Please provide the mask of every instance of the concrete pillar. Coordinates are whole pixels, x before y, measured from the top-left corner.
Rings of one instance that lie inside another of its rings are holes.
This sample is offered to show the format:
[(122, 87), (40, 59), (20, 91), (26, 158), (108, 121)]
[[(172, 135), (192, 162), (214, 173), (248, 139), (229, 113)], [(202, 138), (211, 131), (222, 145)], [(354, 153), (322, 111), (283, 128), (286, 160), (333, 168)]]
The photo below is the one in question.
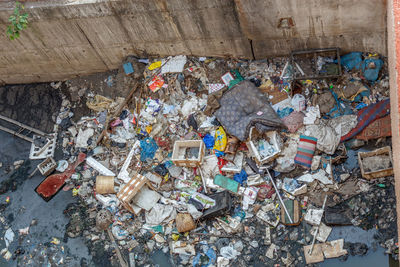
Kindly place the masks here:
[[(390, 86), (391, 108), (392, 145), (393, 158), (394, 164), (395, 186), (397, 205), (396, 204), (397, 216), (400, 216), (400, 151), (399, 116), (400, 108), (399, 104), (400, 90), (399, 86), (400, 84), (400, 11), (400, 0), (388, 0), (387, 5), (387, 20), (388, 42), (388, 52), (389, 68)], [(400, 237), (400, 220), (397, 218), (398, 234)]]

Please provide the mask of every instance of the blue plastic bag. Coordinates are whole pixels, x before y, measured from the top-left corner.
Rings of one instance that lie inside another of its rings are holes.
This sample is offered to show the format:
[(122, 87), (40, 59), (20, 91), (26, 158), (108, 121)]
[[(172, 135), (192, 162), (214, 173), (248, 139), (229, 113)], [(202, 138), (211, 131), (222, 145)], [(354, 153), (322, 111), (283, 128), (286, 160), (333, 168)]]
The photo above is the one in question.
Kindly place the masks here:
[(214, 137), (209, 134), (207, 134), (203, 137), (203, 141), (207, 149), (212, 149), (214, 147), (214, 143), (215, 143)]
[[(380, 59), (368, 58), (363, 61), (362, 68), (363, 74), (365, 78), (369, 81), (376, 81), (378, 77), (379, 73), (380, 70), (383, 65), (383, 61)], [(373, 63), (376, 66), (373, 68), (369, 68), (369, 65)]]
[(347, 71), (349, 71), (353, 69), (353, 68), (360, 69), (362, 61), (362, 53), (360, 52), (352, 52), (350, 53), (340, 57), (342, 67), (343, 65)]
[(141, 153), (140, 159), (143, 163), (144, 162), (148, 159), (153, 159), (158, 148), (158, 146), (155, 140), (152, 138), (147, 137), (147, 138), (144, 139), (140, 141)]
[(244, 172), (246, 171), (242, 169), (240, 173), (238, 173), (234, 174), (234, 180), (241, 184), (243, 187), (243, 182), (246, 181), (248, 176), (246, 172)]
[(216, 253), (210, 246), (205, 253), (206, 255), (209, 259), (207, 263), (205, 265), (204, 262), (201, 262), (201, 253), (197, 254), (195, 258), (193, 259), (192, 266), (194, 267), (199, 266), (203, 267), (207, 267), (212, 264), (215, 264), (217, 255), (216, 254)]

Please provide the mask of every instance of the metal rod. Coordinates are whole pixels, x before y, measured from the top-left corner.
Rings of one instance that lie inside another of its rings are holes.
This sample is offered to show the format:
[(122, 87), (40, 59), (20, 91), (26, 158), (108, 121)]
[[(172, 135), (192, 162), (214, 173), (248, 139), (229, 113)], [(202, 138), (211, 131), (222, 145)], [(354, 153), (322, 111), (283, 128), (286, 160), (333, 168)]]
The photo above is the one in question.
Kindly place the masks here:
[(268, 169), (267, 168), (267, 172), (270, 179), (274, 187), (280, 201), (284, 209), (284, 210), (290, 221), (290, 223), (293, 223), (293, 221), (283, 201), (281, 197), (277, 187), (276, 186), (275, 181), (274, 183), (273, 179), (270, 174)]
[(32, 143), (33, 141), (33, 139), (24, 135), (20, 134), (17, 132), (2, 126), (0, 126), (0, 130), (7, 132), (11, 134), (27, 141)]
[(26, 125), (14, 120), (1, 115), (0, 114), (0, 119), (1, 119), (14, 124), (21, 127), (36, 133), (37, 134), (42, 136), (46, 136), (47, 134), (41, 131), (27, 125)]
[[(312, 253), (316, 238), (316, 237), (319, 232), (319, 230), (321, 222), (320, 222), (317, 227), (316, 232), (314, 234), (313, 239), (310, 250), (309, 251), (309, 255), (313, 254)], [(326, 193), (323, 204), (322, 209), (324, 211), (327, 199), (327, 195)]]

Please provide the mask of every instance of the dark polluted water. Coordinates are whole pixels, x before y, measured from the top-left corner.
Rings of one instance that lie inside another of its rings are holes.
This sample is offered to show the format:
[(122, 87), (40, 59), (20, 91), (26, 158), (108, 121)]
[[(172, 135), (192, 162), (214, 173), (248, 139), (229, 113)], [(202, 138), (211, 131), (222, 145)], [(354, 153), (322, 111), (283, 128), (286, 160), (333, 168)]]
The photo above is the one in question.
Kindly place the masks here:
[[(45, 178), (38, 173), (28, 180), (27, 177), (42, 160), (32, 161), (25, 166), (27, 169), (20, 175), (15, 175), (11, 182), (9, 179), (13, 172), (7, 172), (8, 166), (12, 166), (14, 161), (28, 159), (31, 143), (18, 138), (15, 138), (8, 134), (0, 131), (0, 161), (3, 165), (0, 169), (0, 188), (5, 185), (1, 183), (8, 180), (12, 185), (12, 189), (0, 194), (0, 217), (4, 219), (4, 223), (0, 223), (0, 249), (6, 248), (3, 238), (6, 230), (6, 226), (11, 227), (15, 235), (14, 240), (9, 246), (9, 250), (14, 257), (14, 252), (19, 250), (18, 258), (7, 261), (2, 257), (0, 257), (0, 266), (49, 266), (49, 259), (58, 266), (81, 266), (80, 263), (83, 257), (90, 263), (90, 258), (88, 250), (82, 238), (68, 239), (64, 239), (65, 230), (68, 220), (62, 213), (68, 204), (77, 200), (72, 197), (71, 191), (65, 192), (61, 190), (51, 201), (46, 202), (36, 194), (34, 190), (37, 186)], [(29, 227), (29, 233), (26, 235), (19, 235), (19, 229)], [(5, 202), (8, 197), (9, 203)]]
[[(6, 261), (0, 256), (0, 266), (47, 266), (48, 258), (52, 258), (53, 262), (63, 260), (64, 266), (81, 266), (82, 257), (92, 266), (91, 258), (83, 239), (79, 237), (72, 239), (64, 240), (65, 230), (68, 220), (62, 213), (68, 204), (77, 200), (71, 196), (71, 191), (65, 192), (61, 190), (50, 202), (43, 201), (34, 191), (36, 187), (44, 178), (38, 174), (29, 179), (25, 177), (15, 176), (15, 181), (11, 181), (12, 185), (7, 192), (0, 194), (0, 216), (5, 219), (5, 224), (0, 223), (0, 238), (4, 237), (5, 225), (11, 226), (15, 234), (14, 240), (9, 247), (9, 251), (13, 254), (18, 248), (22, 248), (24, 252), (15, 260)], [(345, 262), (338, 259), (328, 259), (316, 266), (324, 267), (344, 266), (359, 267), (366, 267), (371, 266), (388, 267), (400, 266), (389, 256), (384, 254), (384, 249), (380, 247), (372, 237), (377, 232), (374, 228), (368, 231), (352, 226), (334, 227), (328, 240), (344, 238), (346, 242), (359, 242), (368, 245), (368, 252), (362, 256), (349, 256)], [(13, 172), (6, 172), (8, 166), (12, 166), (15, 160), (27, 160), (30, 148), (30, 143), (0, 131), (0, 161), (4, 165), (0, 170), (0, 183), (10, 178)], [(167, 267), (172, 266), (169, 255), (159, 251), (154, 251), (151, 256), (151, 260), (154, 266)], [(30, 174), (40, 161), (27, 162), (22, 173)], [(352, 169), (356, 163), (356, 151), (349, 150), (348, 168)], [(29, 234), (21, 238), (19, 237), (18, 230), (30, 226)], [(1, 249), (5, 247), (5, 240), (0, 240)], [(46, 257), (40, 257), (40, 251), (46, 251)], [(54, 238), (60, 241), (58, 245), (51, 243)], [(10, 203), (6, 204), (6, 197), (10, 197)], [(36, 225), (31, 225), (33, 220), (37, 221)], [(27, 264), (29, 258), (32, 258), (31, 264)]]
[(344, 226), (340, 227), (333, 227), (332, 231), (327, 241), (343, 238), (345, 241), (354, 243), (358, 242), (366, 244), (368, 247), (368, 251), (366, 255), (358, 256), (359, 255), (353, 256), (349, 255), (346, 261), (342, 261), (338, 258), (334, 259), (327, 259), (323, 262), (317, 265), (323, 267), (334, 267), (338, 266), (351, 267), (368, 267), (372, 266), (385, 267), (392, 267), (399, 266), (398, 261), (391, 260), (391, 256), (384, 254), (385, 250), (377, 244), (373, 237), (377, 230), (373, 229), (366, 231), (360, 228), (352, 226)]

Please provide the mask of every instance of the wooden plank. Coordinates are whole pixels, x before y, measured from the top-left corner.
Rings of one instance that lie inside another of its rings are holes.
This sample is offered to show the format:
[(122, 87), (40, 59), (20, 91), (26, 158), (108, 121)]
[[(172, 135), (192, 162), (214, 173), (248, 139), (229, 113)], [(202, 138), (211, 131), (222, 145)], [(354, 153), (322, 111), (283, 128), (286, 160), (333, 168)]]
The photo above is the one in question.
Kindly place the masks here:
[(29, 126), (21, 123), (12, 119), (6, 117), (2, 115), (0, 115), (0, 119), (1, 119), (14, 124), (18, 126), (26, 129), (36, 133), (37, 134), (42, 136), (46, 136), (47, 134), (39, 130)]
[(25, 140), (32, 143), (33, 141), (33, 139), (18, 133), (19, 132), (14, 131), (2, 126), (0, 126), (0, 130), (4, 131), (16, 136)]

